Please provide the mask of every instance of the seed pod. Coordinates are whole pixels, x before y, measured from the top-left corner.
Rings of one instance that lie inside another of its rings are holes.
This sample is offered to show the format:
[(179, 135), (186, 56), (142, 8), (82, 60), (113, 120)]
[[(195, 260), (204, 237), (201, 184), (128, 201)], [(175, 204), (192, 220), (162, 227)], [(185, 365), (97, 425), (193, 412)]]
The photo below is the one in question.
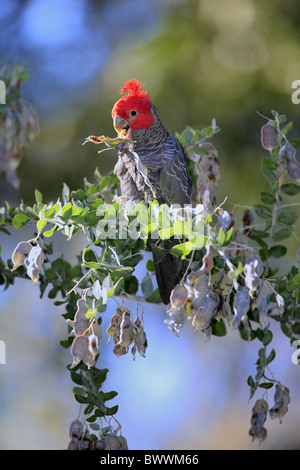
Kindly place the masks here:
[(119, 436), (119, 439), (121, 443), (121, 449), (124, 450), (128, 450), (128, 446), (126, 438), (123, 436)]
[(112, 433), (105, 438), (105, 439), (107, 447), (107, 450), (121, 450), (122, 441), (120, 439), (115, 433)]
[(81, 421), (77, 419), (71, 423), (69, 431), (69, 435), (71, 438), (76, 437), (79, 439), (82, 438), (83, 432), (83, 425)]
[(82, 298), (77, 301), (77, 310), (74, 317), (74, 321), (73, 321), (69, 319), (68, 318), (67, 323), (73, 327), (73, 331), (76, 336), (81, 335), (85, 333), (89, 326), (89, 320), (86, 316), (87, 310), (88, 312), (88, 307), (86, 301)]
[(14, 251), (12, 255), (12, 260), (14, 264), (13, 268), (10, 270), (12, 271), (16, 270), (19, 266), (24, 265), (25, 260), (27, 257), (29, 253), (32, 248), (32, 246), (29, 242), (21, 241), (17, 246)]
[(71, 366), (72, 369), (74, 367), (82, 361), (83, 362), (89, 367), (93, 366), (95, 362), (95, 358), (93, 353), (89, 350), (89, 341), (88, 337), (83, 335), (79, 335), (74, 338), (71, 349), (71, 353), (73, 357), (73, 362)]
[(267, 434), (267, 430), (262, 426), (266, 420), (268, 408), (268, 405), (266, 401), (262, 399), (258, 399), (252, 409), (251, 423), (251, 427), (248, 434), (252, 437), (252, 441), (259, 438), (260, 444), (266, 438)]
[(202, 330), (208, 328), (213, 317), (217, 314), (220, 301), (219, 295), (215, 292), (211, 291), (206, 294), (201, 306), (200, 307), (198, 313), (194, 316), (192, 321), (192, 325), (195, 331)]
[(88, 336), (89, 344), (89, 350), (95, 358), (95, 357), (99, 352), (99, 342), (98, 337), (94, 334), (96, 333), (93, 333)]
[(288, 409), (288, 405), (290, 402), (290, 392), (288, 388), (284, 386), (280, 383), (279, 382), (276, 386), (276, 392), (275, 390), (274, 400), (275, 404), (274, 405), (269, 411), (269, 412), (271, 419), (278, 417), (281, 424), (283, 416), (287, 413)]
[(290, 178), (294, 180), (295, 181), (300, 182), (300, 163), (296, 160), (295, 155), (296, 157), (296, 150), (293, 146), (289, 145), (288, 145), (285, 150), (284, 154), (286, 157), (286, 165)]
[(170, 296), (171, 308), (172, 309), (174, 310), (181, 307), (182, 306), (184, 306), (187, 301), (188, 297), (188, 290), (185, 286), (177, 284), (175, 287), (172, 291)]
[(32, 247), (27, 257), (24, 262), (25, 265), (27, 270), (27, 274), (33, 281), (33, 285), (36, 285), (39, 279), (39, 273), (42, 265), (44, 261), (44, 259), (41, 247), (39, 245)]
[(121, 323), (120, 328), (120, 339), (118, 344), (127, 347), (133, 342), (134, 334), (134, 329), (133, 324), (131, 321), (129, 312), (124, 312), (123, 314)]
[(120, 327), (122, 319), (122, 315), (124, 311), (123, 308), (119, 307), (118, 307), (111, 318), (110, 324), (106, 331), (108, 335), (112, 336), (113, 335), (119, 332)]
[(243, 217), (242, 222), (243, 220), (244, 234), (247, 236), (249, 236), (251, 232), (251, 229), (248, 228), (251, 226), (254, 219), (254, 217), (253, 213), (248, 210), (245, 210), (243, 214)]
[(107, 445), (105, 441), (106, 440), (99, 439), (95, 441), (93, 447), (94, 450), (105, 450), (107, 449)]
[(268, 124), (264, 125), (261, 130), (261, 139), (262, 147), (268, 151), (272, 151), (275, 147), (277, 143), (278, 137), (275, 127), (268, 123)]
[(147, 348), (148, 344), (146, 334), (144, 331), (142, 326), (141, 325), (136, 333), (136, 335), (134, 341), (134, 345), (131, 351), (133, 356), (134, 361), (135, 357), (136, 349), (142, 357), (145, 357), (145, 352)]
[(118, 343), (114, 346), (113, 353), (118, 357), (127, 354), (128, 350), (128, 347), (122, 345)]
[(232, 323), (234, 328), (238, 327), (242, 319), (247, 312), (249, 308), (250, 302), (250, 297), (249, 292), (247, 288), (243, 288), (237, 292), (235, 296), (234, 303), (233, 308), (234, 306), (234, 318)]
[(258, 254), (254, 254), (249, 256), (246, 260), (244, 268), (245, 279), (245, 283), (248, 288), (252, 292), (256, 290), (259, 285), (260, 280), (260, 276), (262, 273), (263, 269), (261, 260)]
[(184, 322), (186, 318), (186, 312), (185, 307), (180, 307), (175, 310), (169, 310), (168, 317), (164, 322), (168, 327), (170, 329), (171, 329), (176, 336), (179, 336), (179, 332), (182, 327)]
[(219, 211), (218, 221), (221, 227), (225, 233), (227, 232), (233, 227), (234, 223), (234, 219), (233, 214), (230, 213), (220, 208)]

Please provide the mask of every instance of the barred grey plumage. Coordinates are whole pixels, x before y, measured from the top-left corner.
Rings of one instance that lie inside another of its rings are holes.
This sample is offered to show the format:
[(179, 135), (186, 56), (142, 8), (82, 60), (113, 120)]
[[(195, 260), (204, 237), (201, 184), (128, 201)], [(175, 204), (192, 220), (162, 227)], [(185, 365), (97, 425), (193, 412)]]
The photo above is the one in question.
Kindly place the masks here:
[[(177, 204), (182, 205), (190, 203), (191, 187), (191, 180), (188, 171), (186, 158), (184, 150), (178, 140), (171, 134), (166, 129), (159, 118), (156, 107), (152, 104), (152, 112), (154, 116), (154, 123), (149, 129), (140, 129), (136, 132), (132, 132), (131, 137), (133, 142), (132, 147), (128, 150), (119, 148), (119, 160), (115, 168), (115, 173), (119, 177), (121, 184), (121, 190), (122, 194), (133, 198), (135, 202), (146, 201), (157, 199), (159, 203), (163, 203), (167, 200), (172, 204)], [(132, 156), (130, 150), (136, 151), (143, 165), (145, 165), (148, 171), (148, 176), (150, 181), (156, 189), (156, 195), (151, 197), (147, 186), (142, 182)]]

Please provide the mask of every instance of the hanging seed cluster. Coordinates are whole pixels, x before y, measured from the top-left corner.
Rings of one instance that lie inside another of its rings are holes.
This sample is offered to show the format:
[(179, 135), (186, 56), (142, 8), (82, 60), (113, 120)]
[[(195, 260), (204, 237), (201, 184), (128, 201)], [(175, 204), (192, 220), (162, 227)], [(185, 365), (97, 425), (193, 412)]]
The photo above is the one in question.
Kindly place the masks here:
[(290, 393), (288, 388), (284, 386), (280, 383), (277, 382), (274, 397), (274, 403), (273, 407), (269, 409), (268, 404), (265, 399), (260, 399), (256, 401), (254, 406), (252, 410), (251, 421), (251, 427), (248, 434), (252, 437), (252, 441), (258, 439), (260, 443), (266, 439), (267, 435), (267, 429), (263, 426), (267, 418), (268, 411), (271, 419), (278, 418), (281, 424), (283, 416), (288, 412), (288, 406), (290, 402)]
[(41, 246), (38, 244), (34, 246), (28, 241), (21, 241), (16, 247), (12, 255), (13, 267), (10, 271), (14, 271), (21, 266), (25, 266), (28, 275), (33, 281), (33, 285), (37, 284), (39, 280), (41, 267), (44, 261), (44, 257)]
[(133, 345), (131, 350), (134, 360), (137, 351), (142, 357), (145, 357), (145, 353), (148, 345), (146, 334), (143, 328), (143, 321), (137, 315), (135, 321), (131, 321), (131, 313), (125, 307), (118, 307), (111, 318), (109, 327), (107, 329), (107, 333), (113, 340), (114, 344), (113, 353), (118, 357), (127, 353), (131, 344)]
[(25, 80), (28, 74), (25, 71), (25, 67), (20, 65), (16, 65), (12, 68), (7, 66), (0, 67), (0, 79), (3, 80), (6, 86), (6, 105), (1, 105), (0, 122), (0, 174), (3, 173), (10, 184), (17, 188), (19, 187), (19, 180), (16, 173), (16, 169), (20, 164), (22, 157), (22, 148), (34, 139), (37, 135), (39, 131), (38, 119), (35, 111), (28, 103), (21, 98), (20, 91), (21, 82)]
[(84, 297), (77, 301), (77, 310), (75, 314), (74, 320), (67, 320), (67, 322), (72, 328), (72, 332), (75, 336), (71, 348), (71, 353), (73, 357), (71, 368), (73, 368), (81, 362), (81, 361), (89, 367), (93, 366), (99, 353), (99, 341), (102, 335), (102, 327), (93, 319), (88, 319), (86, 316), (89, 308)]
[(92, 437), (87, 429), (80, 420), (76, 420), (71, 423), (70, 428), (69, 435), (71, 439), (68, 445), (68, 450), (98, 450), (103, 451), (116, 450), (128, 450), (128, 446), (126, 438), (109, 429), (109, 431), (104, 433), (105, 435), (98, 438)]

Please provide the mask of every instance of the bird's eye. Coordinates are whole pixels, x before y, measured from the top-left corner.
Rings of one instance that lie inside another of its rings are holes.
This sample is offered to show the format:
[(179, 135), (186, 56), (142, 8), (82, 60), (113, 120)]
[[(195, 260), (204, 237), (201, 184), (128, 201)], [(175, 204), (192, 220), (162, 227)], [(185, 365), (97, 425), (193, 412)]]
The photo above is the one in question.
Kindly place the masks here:
[(133, 110), (130, 112), (130, 117), (133, 117), (137, 115), (137, 111)]

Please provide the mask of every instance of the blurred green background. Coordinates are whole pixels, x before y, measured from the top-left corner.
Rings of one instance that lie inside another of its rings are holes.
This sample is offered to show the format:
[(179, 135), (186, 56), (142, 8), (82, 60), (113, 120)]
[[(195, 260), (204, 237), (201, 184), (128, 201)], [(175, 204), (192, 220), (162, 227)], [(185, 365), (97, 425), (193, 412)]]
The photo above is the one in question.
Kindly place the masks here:
[[(110, 113), (125, 79), (136, 78), (143, 81), (159, 111), (162, 120), (171, 133), (180, 132), (188, 125), (197, 128), (207, 127), (214, 117), (221, 130), (213, 140), (219, 152), (221, 178), (216, 191), (219, 202), (228, 196), (227, 208), (236, 203), (248, 205), (258, 202), (258, 192), (267, 186), (259, 167), (263, 150), (260, 145), (260, 128), (265, 122), (255, 111), (270, 117), (271, 108), (287, 115), (295, 124), (290, 134), (293, 139), (300, 136), (299, 107), (291, 102), (292, 82), (300, 78), (300, 8), (296, 0), (162, 0), (0, 0), (0, 64), (26, 63), (30, 75), (23, 87), (23, 95), (36, 109), (40, 119), (41, 133), (25, 151), (18, 172), (21, 183), (18, 191), (2, 179), (0, 183), (0, 199), (16, 204), (22, 199), (27, 204), (34, 203), (34, 189), (39, 188), (46, 202), (60, 197), (63, 181), (73, 190), (81, 187), (85, 176), (91, 181), (96, 167), (104, 174), (113, 169), (116, 159), (114, 152), (105, 152), (99, 156), (94, 145), (80, 145), (89, 134), (114, 136)], [(256, 345), (246, 345), (235, 334), (206, 344), (186, 328), (180, 340), (173, 338), (163, 323), (164, 308), (146, 307), (145, 325), (149, 338), (149, 357), (134, 362), (129, 358), (112, 358), (110, 349), (103, 351), (103, 367), (111, 367), (111, 386), (120, 391), (120, 416), (130, 448), (258, 448), (257, 443), (251, 445), (248, 435), (250, 410), (246, 380), (256, 359)], [(0, 338), (7, 342), (7, 365), (0, 365), (1, 384), (0, 397), (0, 448), (54, 448), (66, 446), (68, 423), (77, 416), (64, 366), (68, 358), (55, 341), (64, 337), (64, 321), (58, 319), (58, 309), (46, 300), (41, 302), (25, 283), (18, 283), (0, 298)], [(299, 448), (299, 406), (296, 392), (283, 425), (268, 422), (269, 439), (262, 447)], [(299, 384), (299, 375), (290, 361), (291, 349), (287, 340), (279, 338), (278, 372), (284, 384), (296, 391)], [(9, 254), (24, 235), (16, 232), (13, 239), (0, 235), (4, 253)], [(67, 246), (57, 239), (57, 248), (72, 259), (82, 241), (76, 240)]]

